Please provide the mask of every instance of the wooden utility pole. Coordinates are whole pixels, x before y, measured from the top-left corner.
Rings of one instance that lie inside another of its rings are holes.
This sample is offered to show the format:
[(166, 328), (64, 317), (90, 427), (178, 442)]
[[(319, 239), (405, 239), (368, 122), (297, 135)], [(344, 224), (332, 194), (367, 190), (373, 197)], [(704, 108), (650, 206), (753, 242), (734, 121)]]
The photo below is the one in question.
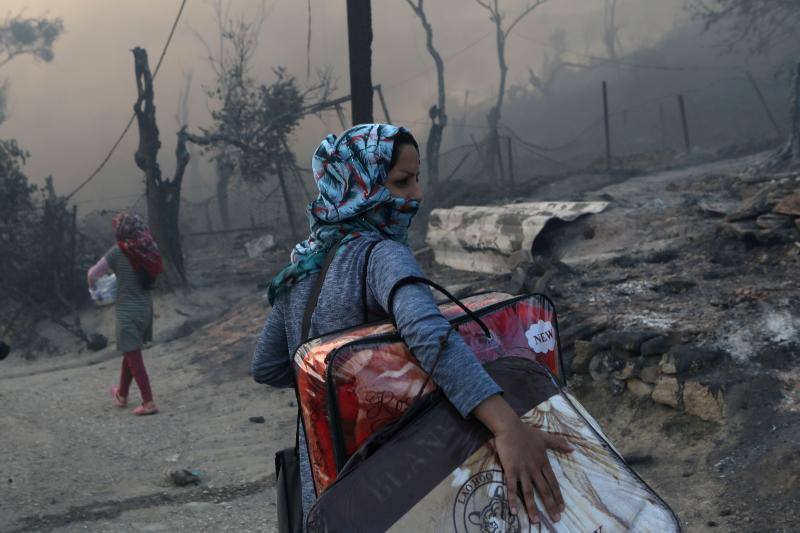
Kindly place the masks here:
[(612, 168), (610, 130), (608, 99), (607, 82), (603, 81), (602, 84), (603, 109), (604, 113), (605, 148), (607, 169), (609, 172)]
[(683, 95), (678, 95), (677, 97), (681, 119), (686, 151), (688, 154), (691, 150), (691, 145), (688, 124), (686, 113), (685, 104), (684, 100)]
[(370, 0), (347, 0), (347, 10), (350, 78), (352, 102), (351, 113), (353, 125), (373, 122), (373, 87), (371, 79), (371, 55), (372, 35), (371, 12)]
[(665, 121), (664, 108), (662, 103), (659, 103), (659, 116), (660, 132), (662, 148), (667, 146), (666, 126)]

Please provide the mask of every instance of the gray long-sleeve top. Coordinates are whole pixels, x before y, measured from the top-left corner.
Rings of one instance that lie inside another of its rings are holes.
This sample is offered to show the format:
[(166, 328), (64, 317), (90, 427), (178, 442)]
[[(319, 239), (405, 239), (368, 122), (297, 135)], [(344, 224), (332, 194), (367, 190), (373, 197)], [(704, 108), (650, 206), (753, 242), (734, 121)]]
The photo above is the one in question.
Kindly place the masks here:
[[(298, 282), (289, 292), (278, 297), (259, 337), (252, 362), (252, 375), (257, 382), (284, 388), (293, 387), (292, 356), (302, 342), (301, 336), (302, 320), (308, 298), (316, 279), (315, 275)], [(312, 337), (329, 332), (360, 325), (363, 321), (361, 274), (369, 245), (380, 237), (367, 234), (345, 246), (334, 259), (330, 267), (311, 321), (310, 333)], [(439, 349), (441, 337), (449, 330), (449, 322), (440, 312), (427, 286), (416, 284), (399, 287), (394, 297), (392, 310), (400, 335), (425, 370), (430, 372)], [(502, 391), (484, 370), (473, 354), (458, 335), (452, 335), (434, 371), (433, 378), (456, 409), (466, 418), (480, 402)], [(369, 321), (388, 317), (388, 298), (396, 283), (407, 276), (423, 276), (420, 268), (408, 247), (393, 241), (385, 240), (374, 247), (367, 269), (367, 308)], [(300, 445), (301, 478), (304, 518), (308, 513), (315, 497), (304, 433), (301, 426)]]

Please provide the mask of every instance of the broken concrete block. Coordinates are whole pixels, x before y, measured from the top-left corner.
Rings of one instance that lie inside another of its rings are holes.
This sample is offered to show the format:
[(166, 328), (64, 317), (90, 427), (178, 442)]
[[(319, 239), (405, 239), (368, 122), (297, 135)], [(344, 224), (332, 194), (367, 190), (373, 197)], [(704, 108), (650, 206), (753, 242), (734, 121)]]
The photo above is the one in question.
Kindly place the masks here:
[(634, 377), (626, 382), (628, 391), (638, 398), (646, 398), (650, 397), (654, 389), (654, 385), (643, 381)]
[(724, 419), (725, 409), (722, 391), (712, 392), (709, 386), (696, 381), (691, 380), (685, 382), (683, 389), (683, 401), (686, 412), (708, 421), (720, 422)]
[(581, 216), (602, 212), (609, 204), (605, 202), (532, 202), (493, 206), (459, 206), (448, 209), (435, 209), (430, 214), (427, 238), (427, 244), (433, 249), (436, 262), (456, 269), (488, 273), (507, 272), (512, 271), (516, 265), (524, 261), (532, 261), (534, 241), (550, 220), (557, 219), (569, 222)]
[(591, 342), (580, 340), (576, 340), (574, 344), (574, 354), (571, 365), (571, 371), (574, 373), (587, 373), (591, 359), (595, 352), (594, 348)]
[(668, 376), (661, 376), (657, 381), (652, 392), (652, 398), (655, 402), (670, 406), (677, 409), (679, 404), (680, 388), (677, 378)]
[(247, 253), (250, 258), (256, 258), (260, 256), (265, 252), (274, 249), (276, 246), (276, 241), (274, 235), (268, 234), (258, 238), (249, 241), (244, 244)]
[(677, 370), (675, 358), (672, 354), (664, 354), (659, 364), (660, 371), (664, 374), (676, 374)]

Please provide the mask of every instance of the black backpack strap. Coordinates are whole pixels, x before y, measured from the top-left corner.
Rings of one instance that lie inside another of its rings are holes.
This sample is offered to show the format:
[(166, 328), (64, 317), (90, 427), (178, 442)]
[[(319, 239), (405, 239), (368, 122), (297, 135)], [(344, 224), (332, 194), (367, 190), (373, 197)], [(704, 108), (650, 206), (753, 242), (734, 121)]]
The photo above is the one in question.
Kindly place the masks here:
[(334, 245), (327, 254), (321, 270), (318, 275), (308, 299), (303, 318), (301, 334), (302, 343), (308, 340), (312, 316), (317, 304), (325, 279), (328, 270), (340, 246)]
[(370, 243), (366, 251), (361, 274), (361, 288), (363, 323), (368, 323), (368, 300), (367, 296), (369, 288), (368, 285), (368, 270), (370, 257), (375, 247), (382, 242), (382, 239)]
[[(327, 254), (321, 270), (319, 273), (308, 299), (303, 318), (301, 334), (302, 342), (308, 341), (309, 335), (312, 316), (318, 302), (319, 296), (323, 287), (327, 272), (340, 246), (338, 243), (332, 247)], [(368, 288), (367, 280), (369, 260), (373, 250), (382, 240), (376, 240), (368, 245), (366, 252), (361, 274), (362, 302), (362, 314), (364, 324), (368, 321), (367, 292)]]

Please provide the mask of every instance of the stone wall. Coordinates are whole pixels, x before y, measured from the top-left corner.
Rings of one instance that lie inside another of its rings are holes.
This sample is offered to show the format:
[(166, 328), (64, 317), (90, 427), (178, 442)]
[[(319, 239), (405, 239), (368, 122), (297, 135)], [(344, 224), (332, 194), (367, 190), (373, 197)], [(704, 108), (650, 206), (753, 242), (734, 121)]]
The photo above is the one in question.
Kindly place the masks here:
[(713, 422), (722, 422), (726, 415), (725, 386), (714, 379), (709, 371), (727, 356), (723, 352), (683, 342), (678, 334), (660, 334), (649, 332), (604, 332), (589, 340), (576, 340), (570, 367), (572, 373), (587, 377), (600, 386), (608, 386), (613, 394), (629, 394), (641, 399), (647, 399)]

